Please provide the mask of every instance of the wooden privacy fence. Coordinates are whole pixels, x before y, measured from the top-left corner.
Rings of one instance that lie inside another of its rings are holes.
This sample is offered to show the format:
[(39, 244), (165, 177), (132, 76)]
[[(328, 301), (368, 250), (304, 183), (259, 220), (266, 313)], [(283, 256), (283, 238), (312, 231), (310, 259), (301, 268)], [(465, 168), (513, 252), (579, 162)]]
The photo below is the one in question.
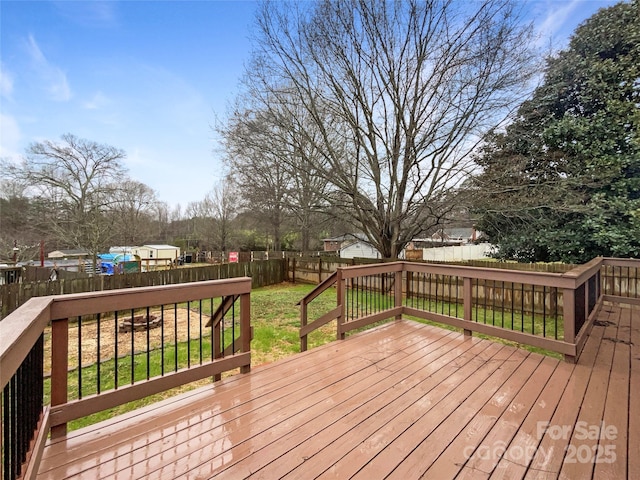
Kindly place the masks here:
[(214, 265), (118, 275), (82, 276), (82, 278), (69, 278), (52, 281), (26, 282), (0, 286), (0, 320), (31, 298), (41, 296), (89, 292), (160, 285), (168, 285), (210, 280), (224, 279), (245, 276), (251, 277), (253, 288), (280, 283), (286, 280), (285, 261), (281, 259), (258, 262)]

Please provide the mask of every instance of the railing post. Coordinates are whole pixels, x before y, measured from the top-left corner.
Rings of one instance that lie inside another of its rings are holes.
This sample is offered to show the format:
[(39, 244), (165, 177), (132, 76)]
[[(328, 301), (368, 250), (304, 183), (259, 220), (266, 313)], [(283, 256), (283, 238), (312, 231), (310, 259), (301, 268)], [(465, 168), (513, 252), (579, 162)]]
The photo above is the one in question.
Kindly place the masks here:
[(345, 308), (346, 288), (342, 273), (342, 269), (338, 267), (337, 272), (336, 284), (337, 296), (337, 303), (340, 308), (340, 312), (337, 318), (337, 339), (341, 340), (345, 339), (345, 334), (342, 330), (342, 326), (345, 321)]
[[(473, 295), (472, 284), (472, 279), (469, 277), (463, 277), (463, 299), (464, 319), (472, 322)], [(472, 335), (472, 331), (467, 329), (463, 329), (464, 336), (469, 337)]]
[[(300, 303), (301, 327), (306, 326), (308, 321), (307, 317), (308, 313), (306, 300), (305, 302), (304, 298)], [(300, 351), (303, 352), (307, 350), (308, 346), (307, 335), (305, 335), (300, 337)]]
[[(68, 319), (61, 319), (52, 322), (51, 335), (51, 406), (66, 404), (68, 400)], [(56, 439), (67, 435), (67, 423), (51, 427), (51, 438)]]
[[(240, 299), (240, 303), (241, 311), (240, 315), (241, 327), (241, 335), (242, 351), (250, 353), (251, 349), (251, 339), (252, 335), (251, 328), (250, 293), (242, 293)], [(241, 373), (249, 373), (251, 369), (251, 364), (245, 365), (240, 368)]]
[[(399, 271), (395, 272), (394, 293), (395, 307), (402, 307), (403, 303), (403, 298), (402, 293), (403, 287), (402, 280), (404, 268), (403, 269)], [(402, 314), (398, 314), (395, 318), (397, 320), (402, 320)]]
[[(571, 288), (565, 288), (563, 291), (563, 318), (564, 340), (565, 342), (575, 344), (575, 328), (576, 322), (575, 313), (575, 290)], [(570, 355), (565, 355), (565, 360), (571, 363), (575, 363), (575, 357)]]

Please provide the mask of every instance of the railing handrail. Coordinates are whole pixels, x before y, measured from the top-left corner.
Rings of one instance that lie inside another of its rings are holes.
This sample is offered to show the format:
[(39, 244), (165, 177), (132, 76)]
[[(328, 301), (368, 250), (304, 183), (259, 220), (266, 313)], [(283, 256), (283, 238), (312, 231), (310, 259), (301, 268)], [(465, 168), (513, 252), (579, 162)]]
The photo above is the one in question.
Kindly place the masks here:
[(326, 279), (321, 282), (310, 292), (303, 297), (296, 305), (308, 304), (310, 302), (332, 286), (335, 285), (337, 277), (337, 270), (329, 275)]
[[(526, 271), (512, 269), (468, 266), (464, 265), (452, 265), (405, 261), (389, 262), (389, 263), (340, 267), (344, 279), (353, 278), (364, 275), (371, 275), (379, 273), (389, 273), (398, 271), (427, 272), (437, 274), (472, 278), (476, 279), (502, 281), (514, 283), (524, 283), (532, 285), (562, 288), (574, 288), (585, 281), (586, 274), (583, 274), (584, 267), (589, 265), (590, 271), (595, 270), (600, 266), (593, 267), (592, 262), (597, 261), (601, 258), (599, 257), (584, 265), (563, 273)], [(580, 275), (575, 274), (580, 271)]]
[(603, 262), (603, 257), (597, 257), (582, 265), (579, 265), (571, 270), (562, 274), (565, 278), (569, 278), (573, 279), (575, 284), (573, 288), (576, 288), (584, 283), (601, 269)]

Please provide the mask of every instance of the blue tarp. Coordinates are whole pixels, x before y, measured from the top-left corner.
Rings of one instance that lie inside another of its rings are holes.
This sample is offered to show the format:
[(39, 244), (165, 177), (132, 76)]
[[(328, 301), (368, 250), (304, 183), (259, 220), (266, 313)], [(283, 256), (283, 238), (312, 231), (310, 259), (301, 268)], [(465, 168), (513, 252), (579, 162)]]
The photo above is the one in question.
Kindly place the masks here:
[(100, 260), (100, 266), (102, 274), (114, 275), (114, 268), (119, 264), (124, 262), (135, 261), (137, 260), (136, 256), (131, 254), (115, 253), (106, 253), (97, 255)]

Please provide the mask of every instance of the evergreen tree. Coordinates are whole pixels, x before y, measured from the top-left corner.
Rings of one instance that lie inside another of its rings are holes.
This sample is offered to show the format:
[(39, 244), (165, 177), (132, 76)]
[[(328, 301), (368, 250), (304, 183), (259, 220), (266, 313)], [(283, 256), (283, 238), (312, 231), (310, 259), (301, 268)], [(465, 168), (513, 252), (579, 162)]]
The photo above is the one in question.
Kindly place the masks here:
[(484, 172), (473, 180), (478, 225), (499, 248), (498, 256), (526, 261), (550, 261), (583, 262), (597, 256), (640, 257), (640, 3), (636, 0), (600, 10), (578, 28), (572, 37), (568, 48), (548, 60), (544, 82), (520, 108), (516, 119), (504, 132), (491, 134), (478, 161)]

